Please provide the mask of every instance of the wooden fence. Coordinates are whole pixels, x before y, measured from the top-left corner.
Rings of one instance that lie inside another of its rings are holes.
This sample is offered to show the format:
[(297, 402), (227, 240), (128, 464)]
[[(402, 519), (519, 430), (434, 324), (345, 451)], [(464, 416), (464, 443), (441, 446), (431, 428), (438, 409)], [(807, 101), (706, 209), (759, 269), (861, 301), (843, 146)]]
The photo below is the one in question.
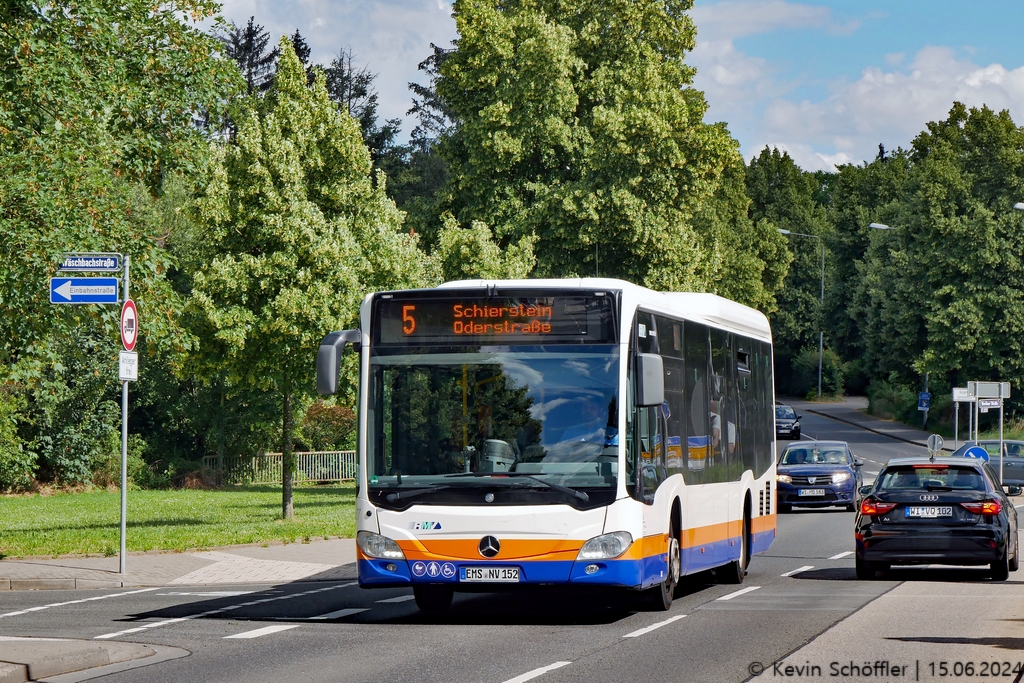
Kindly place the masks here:
[[(358, 459), (355, 451), (326, 451), (322, 452), (296, 452), (295, 482), (334, 482), (355, 479), (358, 466)], [(251, 484), (280, 483), (283, 475), (283, 458), (281, 453), (268, 453), (255, 456), (235, 457), (223, 457), (221, 484)], [(213, 470), (217, 468), (217, 456), (207, 456), (203, 458), (205, 466)]]

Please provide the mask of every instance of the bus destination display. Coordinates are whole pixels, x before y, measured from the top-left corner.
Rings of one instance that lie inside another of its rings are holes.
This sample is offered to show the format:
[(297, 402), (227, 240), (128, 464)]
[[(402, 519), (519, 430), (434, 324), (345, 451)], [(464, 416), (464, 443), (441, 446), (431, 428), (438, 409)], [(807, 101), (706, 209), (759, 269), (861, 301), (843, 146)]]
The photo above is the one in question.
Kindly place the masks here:
[(377, 302), (377, 327), (381, 344), (434, 343), (492, 343), (503, 344), (570, 343), (608, 343), (614, 341), (611, 299), (608, 295), (576, 296), (486, 297), (405, 298), (381, 299)]

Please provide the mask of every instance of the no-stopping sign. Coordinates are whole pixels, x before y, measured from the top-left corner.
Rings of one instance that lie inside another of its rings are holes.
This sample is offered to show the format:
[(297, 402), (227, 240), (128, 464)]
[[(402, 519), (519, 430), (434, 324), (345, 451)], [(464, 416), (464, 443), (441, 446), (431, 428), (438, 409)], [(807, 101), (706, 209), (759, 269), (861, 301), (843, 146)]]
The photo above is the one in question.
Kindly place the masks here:
[(138, 317), (136, 307), (132, 300), (128, 299), (123, 306), (121, 314), (121, 322), (120, 326), (122, 343), (126, 351), (133, 351), (138, 337)]

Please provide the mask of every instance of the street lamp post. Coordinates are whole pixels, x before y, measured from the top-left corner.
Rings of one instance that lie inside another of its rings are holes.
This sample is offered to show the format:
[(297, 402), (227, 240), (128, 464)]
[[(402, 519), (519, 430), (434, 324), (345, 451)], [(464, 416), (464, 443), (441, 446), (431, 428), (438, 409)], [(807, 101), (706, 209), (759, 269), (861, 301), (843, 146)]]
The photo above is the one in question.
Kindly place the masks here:
[(823, 335), (824, 301), (824, 287), (825, 261), (824, 242), (820, 236), (816, 235), (792, 232), (781, 228), (777, 231), (783, 235), (802, 236), (819, 240), (821, 252), (821, 273), (820, 296), (820, 322), (822, 326), (819, 331), (819, 348), (818, 381), (817, 393), (820, 400), (822, 393)]

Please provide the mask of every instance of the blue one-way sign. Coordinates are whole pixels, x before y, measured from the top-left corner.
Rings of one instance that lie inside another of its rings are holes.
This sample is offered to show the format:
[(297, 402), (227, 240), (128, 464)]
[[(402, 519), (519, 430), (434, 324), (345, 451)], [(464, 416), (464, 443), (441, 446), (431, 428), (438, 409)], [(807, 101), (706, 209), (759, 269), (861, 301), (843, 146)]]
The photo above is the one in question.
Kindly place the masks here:
[(50, 302), (56, 304), (118, 304), (118, 277), (82, 277), (78, 278), (54, 277), (50, 279)]

